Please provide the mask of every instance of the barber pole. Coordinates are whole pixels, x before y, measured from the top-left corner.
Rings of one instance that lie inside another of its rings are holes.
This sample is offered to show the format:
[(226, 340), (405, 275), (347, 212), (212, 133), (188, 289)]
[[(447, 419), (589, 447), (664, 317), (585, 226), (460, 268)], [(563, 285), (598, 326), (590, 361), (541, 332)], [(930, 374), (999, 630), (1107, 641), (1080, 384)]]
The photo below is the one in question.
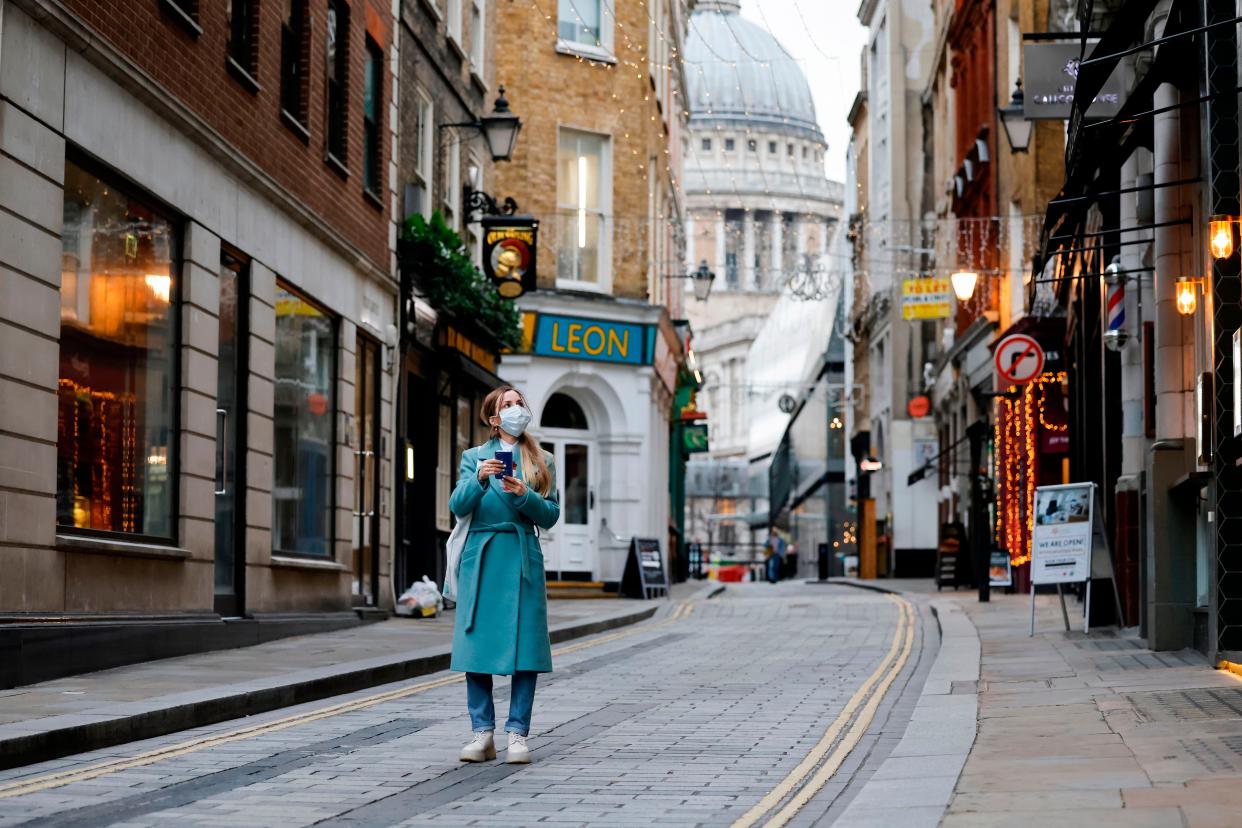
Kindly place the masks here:
[(1107, 329), (1111, 331), (1118, 331), (1124, 328), (1125, 320), (1125, 286), (1124, 281), (1118, 281), (1118, 283), (1108, 286), (1106, 294)]

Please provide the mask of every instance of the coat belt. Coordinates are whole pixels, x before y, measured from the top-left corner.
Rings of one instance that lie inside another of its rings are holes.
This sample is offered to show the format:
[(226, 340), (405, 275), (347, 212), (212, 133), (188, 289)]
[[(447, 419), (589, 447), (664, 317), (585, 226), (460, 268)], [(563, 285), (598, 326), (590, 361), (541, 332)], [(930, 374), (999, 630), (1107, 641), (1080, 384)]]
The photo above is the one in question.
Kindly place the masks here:
[[(495, 524), (472, 523), (469, 534), (486, 534), (490, 535), (510, 533), (518, 535), (521, 552), (521, 565), (522, 581), (533, 584), (528, 559), (530, 550), (529, 543), (536, 538), (533, 527), (515, 522), (504, 522)], [(479, 559), (474, 571), (471, 600), (465, 631), (469, 632), (473, 628), (477, 606), (479, 601), (479, 590), (484, 554), (492, 538), (488, 537), (484, 540), (479, 552)]]

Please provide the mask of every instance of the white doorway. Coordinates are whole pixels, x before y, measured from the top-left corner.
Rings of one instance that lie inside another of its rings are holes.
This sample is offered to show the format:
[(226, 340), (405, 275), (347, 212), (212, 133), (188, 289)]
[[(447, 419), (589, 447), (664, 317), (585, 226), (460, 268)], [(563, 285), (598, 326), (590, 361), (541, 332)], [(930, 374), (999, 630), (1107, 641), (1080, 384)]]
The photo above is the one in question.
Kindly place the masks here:
[(543, 534), (541, 544), (545, 558), (545, 569), (549, 581), (594, 581), (598, 572), (598, 530), (596, 501), (597, 449), (594, 433), (581, 406), (566, 393), (553, 393), (544, 408), (540, 424), (540, 442), (545, 451), (553, 455), (557, 476), (555, 483), (561, 507), (561, 519), (553, 529)]

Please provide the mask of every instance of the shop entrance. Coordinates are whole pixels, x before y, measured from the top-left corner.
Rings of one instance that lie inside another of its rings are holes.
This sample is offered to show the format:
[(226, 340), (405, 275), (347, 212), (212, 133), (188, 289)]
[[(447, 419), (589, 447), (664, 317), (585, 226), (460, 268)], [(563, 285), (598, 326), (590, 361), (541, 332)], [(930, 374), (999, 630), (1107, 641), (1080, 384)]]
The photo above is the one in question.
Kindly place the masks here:
[(378, 576), (378, 516), (376, 506), (379, 482), (378, 474), (379, 442), (378, 412), (380, 405), (380, 344), (375, 340), (359, 332), (357, 340), (355, 389), (354, 444), (354, 468), (355, 498), (353, 514), (353, 606), (368, 607), (377, 606)]
[(245, 564), (244, 558), (245, 454), (245, 422), (248, 354), (247, 348), (249, 288), (247, 262), (241, 257), (223, 251), (219, 276), (219, 337), (217, 370), (215, 508), (214, 610), (223, 617), (240, 617), (244, 611)]
[(554, 456), (557, 472), (556, 488), (560, 498), (561, 521), (541, 538), (548, 580), (591, 581), (598, 570), (598, 528), (596, 504), (596, 441), (582, 407), (568, 394), (554, 393), (548, 400), (541, 417), (540, 434), (543, 449)]

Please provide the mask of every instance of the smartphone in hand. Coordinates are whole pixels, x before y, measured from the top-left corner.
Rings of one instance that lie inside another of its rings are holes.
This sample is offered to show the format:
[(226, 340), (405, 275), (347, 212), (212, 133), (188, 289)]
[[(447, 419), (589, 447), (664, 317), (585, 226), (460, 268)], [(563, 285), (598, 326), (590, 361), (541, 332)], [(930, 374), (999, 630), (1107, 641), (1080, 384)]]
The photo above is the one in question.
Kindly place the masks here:
[(495, 459), (504, 463), (504, 469), (495, 475), (495, 478), (512, 477), (514, 469), (513, 464), (513, 452), (504, 450), (495, 452)]

